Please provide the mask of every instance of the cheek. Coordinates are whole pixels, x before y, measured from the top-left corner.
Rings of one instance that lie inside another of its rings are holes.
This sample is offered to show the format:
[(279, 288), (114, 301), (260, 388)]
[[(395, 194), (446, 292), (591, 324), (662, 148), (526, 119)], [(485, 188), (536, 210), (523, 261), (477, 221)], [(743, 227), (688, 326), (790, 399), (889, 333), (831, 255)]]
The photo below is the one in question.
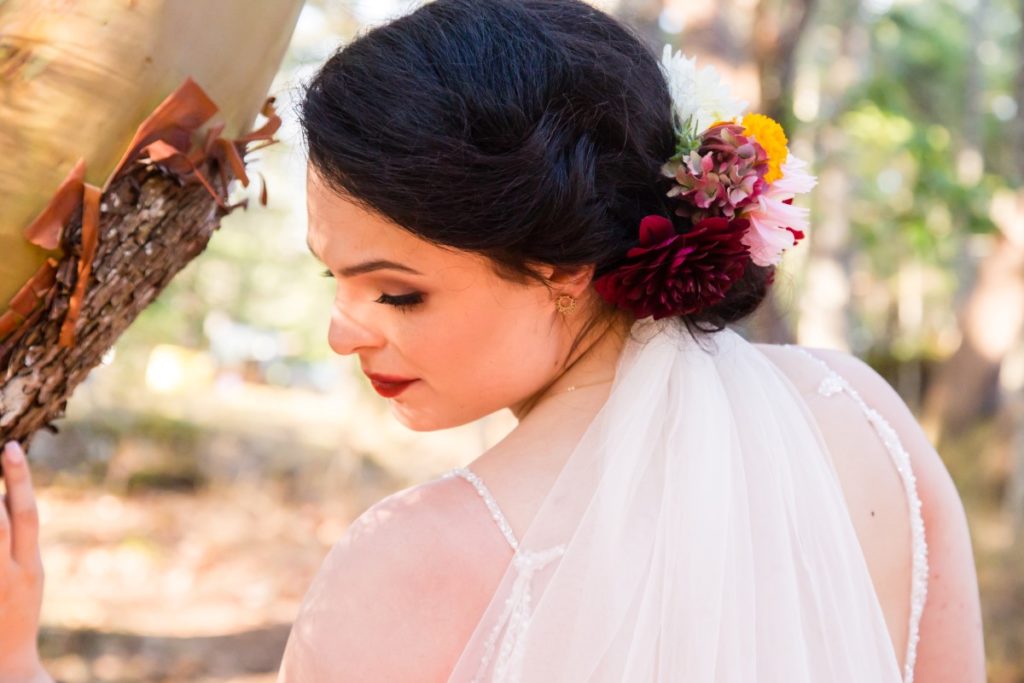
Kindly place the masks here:
[(465, 302), (437, 320), (425, 321), (416, 334), (409, 337), (404, 355), (416, 366), (431, 390), (425, 398), (429, 405), (406, 404), (399, 406), (403, 422), (413, 428), (432, 428), (411, 424), (417, 421), (415, 413), (426, 423), (463, 424), (520, 401), (539, 390), (551, 377), (559, 361), (557, 335), (541, 304), (520, 294), (516, 299), (506, 303), (489, 298)]
[[(460, 351), (452, 369), (454, 375), (472, 380), (478, 376), (491, 391), (511, 391), (514, 395), (531, 390), (548, 376), (553, 368), (553, 335), (551, 330), (545, 328), (537, 315), (517, 316), (499, 312), (494, 315), (471, 321), (459, 343)], [(509, 401), (518, 400), (521, 396), (513, 395)]]

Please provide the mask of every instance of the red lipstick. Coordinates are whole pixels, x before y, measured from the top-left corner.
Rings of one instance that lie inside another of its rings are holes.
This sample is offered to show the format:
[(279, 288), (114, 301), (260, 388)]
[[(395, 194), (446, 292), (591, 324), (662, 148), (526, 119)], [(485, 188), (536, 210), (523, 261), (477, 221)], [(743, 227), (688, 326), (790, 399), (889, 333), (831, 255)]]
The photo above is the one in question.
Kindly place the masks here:
[(392, 398), (399, 395), (409, 386), (417, 380), (376, 374), (370, 373), (366, 373), (374, 389), (382, 396), (386, 398)]

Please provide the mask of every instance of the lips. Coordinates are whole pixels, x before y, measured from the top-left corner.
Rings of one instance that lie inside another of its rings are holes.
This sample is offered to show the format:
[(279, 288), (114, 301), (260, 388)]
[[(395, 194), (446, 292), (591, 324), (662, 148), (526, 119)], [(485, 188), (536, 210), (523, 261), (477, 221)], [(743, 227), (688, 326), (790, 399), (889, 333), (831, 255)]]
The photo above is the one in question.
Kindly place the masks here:
[(366, 373), (374, 389), (381, 395), (387, 398), (391, 398), (400, 394), (409, 386), (418, 380), (392, 376), (382, 375), (371, 373)]

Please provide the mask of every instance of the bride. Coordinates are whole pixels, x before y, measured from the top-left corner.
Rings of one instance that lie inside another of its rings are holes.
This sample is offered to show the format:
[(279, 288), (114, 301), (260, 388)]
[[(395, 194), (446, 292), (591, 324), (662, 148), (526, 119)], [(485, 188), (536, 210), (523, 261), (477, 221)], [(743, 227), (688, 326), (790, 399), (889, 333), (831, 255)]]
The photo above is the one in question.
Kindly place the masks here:
[[(397, 419), (415, 431), (453, 427), (509, 407), (519, 424), (505, 439), (466, 466), (389, 496), (362, 514), (329, 553), (300, 610), (280, 668), (280, 681), (733, 682), (978, 682), (985, 678), (978, 590), (963, 508), (947, 471), (903, 402), (865, 363), (836, 350), (750, 343), (729, 326), (753, 312), (765, 296), (782, 253), (803, 239), (808, 217), (791, 201), (815, 185), (776, 122), (744, 110), (710, 71), (667, 49), (660, 62), (614, 19), (576, 0), (438, 0), (360, 37), (329, 59), (309, 85), (300, 113), (308, 145), (309, 246), (337, 283), (328, 341), (337, 354), (354, 355)], [(49, 681), (34, 650), (42, 577), (31, 483), (19, 449), (4, 450), (8, 493), (2, 531), (6, 552), (0, 576), (0, 681)]]

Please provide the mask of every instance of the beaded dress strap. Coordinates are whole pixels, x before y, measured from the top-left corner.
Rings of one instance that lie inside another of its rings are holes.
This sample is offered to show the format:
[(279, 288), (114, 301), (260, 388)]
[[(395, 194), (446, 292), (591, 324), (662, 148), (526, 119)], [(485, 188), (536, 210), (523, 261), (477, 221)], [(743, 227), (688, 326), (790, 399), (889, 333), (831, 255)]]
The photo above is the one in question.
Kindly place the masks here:
[(868, 405), (851, 385), (822, 359), (803, 348), (792, 344), (784, 344), (788, 348), (796, 350), (815, 362), (826, 372), (818, 387), (818, 393), (823, 396), (831, 396), (842, 392), (847, 394), (861, 409), (887, 449), (900, 476), (909, 504), (912, 546), (911, 608), (910, 612), (907, 648), (903, 676), (904, 683), (913, 683), (920, 621), (926, 599), (928, 571), (927, 547), (920, 499), (917, 492), (915, 475), (912, 470), (909, 454), (903, 446), (896, 431), (878, 411)]
[(519, 543), (510, 525), (490, 491), (479, 477), (470, 468), (462, 467), (447, 471), (443, 476), (446, 478), (454, 476), (460, 476), (470, 482), (475, 488), (483, 500), (495, 522), (514, 552), (519, 552)]
[[(443, 478), (459, 476), (467, 480), (475, 487), (502, 533), (515, 553), (512, 562), (516, 572), (504, 602), (503, 608), (484, 644), (484, 649), (477, 672), (470, 683), (522, 683), (521, 663), (526, 641), (526, 636), (532, 617), (533, 581), (536, 574), (562, 556), (566, 550), (564, 544), (538, 551), (520, 549), (520, 544), (501, 510), (490, 491), (480, 478), (470, 468), (462, 467), (445, 472)], [(493, 669), (488, 676), (488, 669), (493, 663)]]

